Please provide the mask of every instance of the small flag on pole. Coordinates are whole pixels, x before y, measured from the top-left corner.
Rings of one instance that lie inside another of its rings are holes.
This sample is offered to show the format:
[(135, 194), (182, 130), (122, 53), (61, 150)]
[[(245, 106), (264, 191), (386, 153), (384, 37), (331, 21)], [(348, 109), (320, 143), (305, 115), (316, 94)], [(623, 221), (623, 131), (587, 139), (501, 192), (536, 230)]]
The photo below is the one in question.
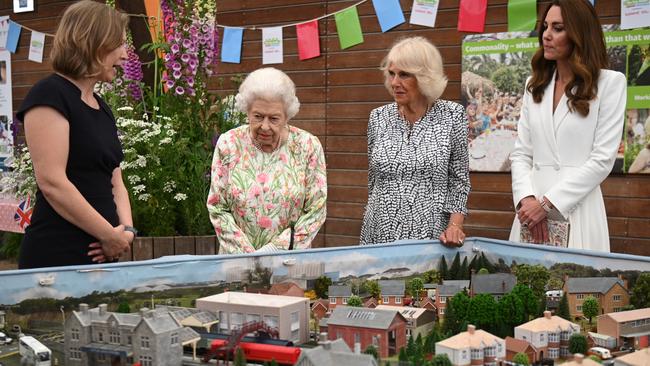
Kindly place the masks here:
[(358, 44), (363, 43), (363, 36), (356, 6), (354, 6), (334, 14), (341, 49), (345, 49)]
[(33, 210), (31, 206), (31, 199), (29, 194), (26, 199), (21, 201), (18, 205), (14, 217), (14, 219), (23, 230), (31, 224), (31, 218)]
[(222, 62), (231, 63), (240, 63), (241, 59), (241, 52), (243, 36), (243, 28), (225, 27), (224, 30), (221, 59)]
[(320, 46), (319, 35), (318, 20), (314, 20), (296, 25), (297, 39), (299, 55), (299, 60), (304, 60), (320, 56)]

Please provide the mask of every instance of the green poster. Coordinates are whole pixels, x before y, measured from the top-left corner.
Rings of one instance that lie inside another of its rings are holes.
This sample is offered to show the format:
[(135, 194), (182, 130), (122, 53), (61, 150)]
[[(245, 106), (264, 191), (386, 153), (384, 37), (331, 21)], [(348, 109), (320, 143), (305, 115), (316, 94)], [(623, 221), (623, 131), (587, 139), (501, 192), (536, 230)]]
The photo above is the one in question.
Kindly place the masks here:
[(508, 5), (508, 32), (525, 31), (530, 31), (535, 29), (537, 15), (536, 0), (509, 0)]
[(340, 46), (342, 50), (358, 44), (363, 43), (363, 36), (356, 6), (355, 6), (334, 14), (335, 18), (337, 30), (339, 36)]

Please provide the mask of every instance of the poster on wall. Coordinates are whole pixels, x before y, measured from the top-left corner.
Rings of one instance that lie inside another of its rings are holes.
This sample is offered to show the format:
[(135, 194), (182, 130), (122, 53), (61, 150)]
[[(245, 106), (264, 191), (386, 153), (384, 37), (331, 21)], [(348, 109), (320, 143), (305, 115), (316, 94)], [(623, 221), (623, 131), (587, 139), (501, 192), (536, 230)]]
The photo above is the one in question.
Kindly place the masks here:
[(35, 11), (34, 10), (34, 4), (35, 0), (13, 0), (13, 5), (14, 13), (27, 12)]
[[(530, 61), (538, 46), (538, 40), (534, 32), (509, 32), (503, 33), (472, 35), (465, 37), (462, 47), (461, 101), (466, 108), (469, 122), (469, 133), (470, 171), (510, 172), (509, 156), (517, 136), (517, 125), (520, 114), (525, 81), (531, 72)], [(611, 69), (624, 73), (628, 80), (628, 93), (625, 130), (613, 170), (616, 173), (650, 173), (650, 29), (619, 30), (617, 25), (606, 25), (604, 30)]]
[(6, 171), (5, 161), (13, 155), (12, 115), (13, 117), (12, 106), (11, 73), (11, 63), (10, 52), (4, 49), (0, 51), (0, 171)]

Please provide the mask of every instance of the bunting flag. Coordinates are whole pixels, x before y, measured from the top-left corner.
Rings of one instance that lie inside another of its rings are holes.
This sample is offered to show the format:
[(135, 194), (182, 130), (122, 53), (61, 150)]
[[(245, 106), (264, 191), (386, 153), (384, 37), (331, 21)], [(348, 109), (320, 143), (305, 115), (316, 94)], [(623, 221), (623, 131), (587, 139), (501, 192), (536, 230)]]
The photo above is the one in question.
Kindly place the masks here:
[(11, 53), (15, 53), (17, 49), (18, 42), (22, 27), (13, 21), (9, 20), (9, 24), (6, 45), (6, 49), (10, 51)]
[(405, 22), (404, 15), (400, 5), (399, 0), (372, 0), (373, 6), (379, 22), (382, 32), (386, 32), (391, 29)]
[(23, 230), (31, 224), (31, 220), (33, 209), (31, 206), (31, 199), (28, 194), (28, 197), (20, 202), (17, 207), (16, 212), (14, 215), (14, 219)]
[(283, 62), (283, 34), (282, 27), (274, 27), (270, 28), (262, 28), (262, 46), (263, 64), (278, 64)]
[(5, 49), (6, 47), (8, 33), (9, 21), (9, 17), (7, 16), (1, 16), (0, 19), (0, 49)]
[(40, 32), (33, 31), (31, 36), (29, 54), (28, 59), (35, 62), (42, 63), (43, 59), (43, 55), (45, 42), (45, 34)]
[(222, 46), (222, 50), (221, 61), (227, 63), (240, 63), (241, 59), (241, 51), (243, 36), (243, 28), (225, 27)]
[(526, 31), (530, 31), (535, 29), (537, 18), (537, 0), (509, 0), (508, 5), (508, 32)]
[(438, 9), (439, 0), (414, 0), (409, 23), (430, 27), (434, 27)]
[(480, 33), (484, 31), (485, 20), (487, 5), (487, 0), (461, 0), (459, 8), (458, 27), (459, 31)]
[(335, 14), (335, 20), (341, 49), (345, 49), (358, 44), (363, 43), (363, 36), (356, 6), (353, 6)]
[(297, 39), (299, 55), (299, 60), (304, 60), (314, 58), (320, 56), (320, 44), (318, 22), (317, 19), (296, 25)]

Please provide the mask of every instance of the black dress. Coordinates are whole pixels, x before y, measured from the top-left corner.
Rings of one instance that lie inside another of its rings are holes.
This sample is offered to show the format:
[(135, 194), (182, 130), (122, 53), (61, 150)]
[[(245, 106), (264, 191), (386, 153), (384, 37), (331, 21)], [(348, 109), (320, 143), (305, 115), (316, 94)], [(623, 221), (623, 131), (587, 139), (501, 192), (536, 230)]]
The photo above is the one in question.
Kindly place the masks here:
[[(37, 83), (29, 92), (16, 115), (22, 121), (26, 112), (35, 106), (45, 106), (53, 108), (63, 115), (69, 123), (69, 151), (66, 169), (67, 177), (94, 209), (98, 211), (112, 226), (120, 224), (113, 195), (111, 179), (114, 169), (118, 167), (123, 158), (123, 153), (118, 137), (115, 119), (107, 104), (95, 93), (100, 109), (94, 109), (81, 100), (81, 92), (76, 85), (61, 76), (54, 74)], [(59, 215), (44, 197), (39, 188), (36, 194), (36, 200), (31, 223), (25, 230), (25, 236), (20, 249), (19, 268), (29, 268), (89, 264), (93, 263), (88, 254), (90, 244), (98, 240)], [(58, 141), (49, 141), (54, 145)]]

